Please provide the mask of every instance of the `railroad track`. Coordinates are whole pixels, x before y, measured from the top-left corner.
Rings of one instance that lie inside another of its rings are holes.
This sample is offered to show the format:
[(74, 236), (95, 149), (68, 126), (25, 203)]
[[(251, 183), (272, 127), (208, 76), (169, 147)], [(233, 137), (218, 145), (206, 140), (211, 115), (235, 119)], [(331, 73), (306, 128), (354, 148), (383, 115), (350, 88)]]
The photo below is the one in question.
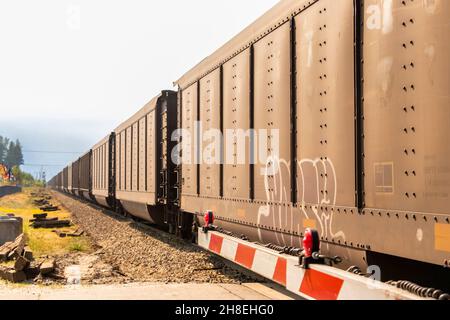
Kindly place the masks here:
[(194, 282), (205, 283), (230, 283), (263, 282), (262, 278), (220, 257), (212, 255), (191, 242), (180, 239), (153, 225), (134, 217), (127, 217), (90, 202), (65, 194), (54, 192), (54, 197), (58, 199), (73, 215), (74, 220), (102, 250), (106, 255), (106, 260), (119, 268), (122, 273), (136, 281), (180, 283)]

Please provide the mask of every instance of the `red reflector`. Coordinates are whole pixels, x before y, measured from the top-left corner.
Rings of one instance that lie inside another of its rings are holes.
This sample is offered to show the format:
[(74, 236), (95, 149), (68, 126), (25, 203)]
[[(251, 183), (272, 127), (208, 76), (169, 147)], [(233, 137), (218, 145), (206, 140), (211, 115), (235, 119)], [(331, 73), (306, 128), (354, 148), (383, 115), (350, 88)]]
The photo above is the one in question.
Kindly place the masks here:
[(305, 257), (308, 258), (312, 257), (313, 253), (319, 252), (320, 250), (320, 240), (318, 232), (314, 230), (308, 228), (305, 232), (305, 235), (303, 239), (303, 250), (304, 248)]
[(206, 212), (204, 217), (205, 221), (205, 225), (206, 227), (210, 226), (214, 224), (214, 216), (213, 212), (209, 210), (209, 211)]

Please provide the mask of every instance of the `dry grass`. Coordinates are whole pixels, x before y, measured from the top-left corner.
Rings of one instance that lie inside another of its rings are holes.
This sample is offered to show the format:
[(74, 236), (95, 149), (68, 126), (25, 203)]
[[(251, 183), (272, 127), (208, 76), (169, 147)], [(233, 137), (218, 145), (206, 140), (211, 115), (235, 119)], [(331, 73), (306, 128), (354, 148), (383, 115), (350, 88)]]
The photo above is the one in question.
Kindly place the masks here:
[[(28, 238), (28, 244), (33, 252), (35, 257), (62, 255), (73, 252), (87, 252), (91, 251), (91, 244), (87, 237), (73, 238), (61, 238), (53, 232), (53, 229), (33, 229), (30, 225), (30, 220), (33, 219), (33, 214), (42, 213), (33, 203), (31, 193), (36, 192), (36, 189), (26, 189), (21, 193), (16, 194), (0, 198), (0, 213), (12, 213), (19, 217), (22, 217), (24, 221), (24, 232)], [(61, 220), (71, 220), (71, 213), (64, 208), (55, 198), (50, 201), (60, 207), (60, 211), (49, 213), (49, 218), (53, 217), (57, 217)], [(73, 227), (60, 229), (62, 232), (75, 232), (78, 226), (71, 226)]]

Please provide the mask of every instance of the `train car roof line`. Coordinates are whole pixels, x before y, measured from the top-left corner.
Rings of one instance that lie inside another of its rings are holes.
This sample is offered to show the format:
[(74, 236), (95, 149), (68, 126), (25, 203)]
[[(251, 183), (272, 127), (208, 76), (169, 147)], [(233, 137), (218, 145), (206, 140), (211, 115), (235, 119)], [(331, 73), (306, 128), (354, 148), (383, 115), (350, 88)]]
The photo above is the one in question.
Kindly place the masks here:
[(293, 17), (317, 2), (319, 0), (282, 0), (271, 9), (233, 38), (216, 51), (203, 60), (180, 78), (173, 84), (183, 89), (188, 87), (227, 61), (231, 59), (288, 21)]

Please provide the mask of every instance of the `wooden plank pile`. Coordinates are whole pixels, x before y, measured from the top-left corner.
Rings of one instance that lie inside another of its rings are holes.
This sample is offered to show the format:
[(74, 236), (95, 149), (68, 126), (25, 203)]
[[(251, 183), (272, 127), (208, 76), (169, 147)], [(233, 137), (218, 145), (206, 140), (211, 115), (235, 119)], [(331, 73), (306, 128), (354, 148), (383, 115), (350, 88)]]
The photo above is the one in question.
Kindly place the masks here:
[(44, 212), (54, 212), (59, 210), (59, 207), (52, 204), (50, 201), (52, 197), (47, 195), (35, 193), (31, 195), (35, 198), (33, 201), (34, 204), (39, 207), (39, 209), (43, 211)]
[(50, 205), (41, 206), (39, 209), (44, 212), (54, 212), (59, 210), (59, 208), (60, 207), (56, 206), (49, 204)]
[(55, 269), (55, 259), (47, 260), (40, 263), (36, 263), (33, 258), (33, 252), (26, 245), (26, 236), (22, 233), (14, 242), (10, 242), (0, 247), (0, 263), (14, 261), (14, 266), (12, 267), (4, 266), (0, 265), (0, 278), (10, 282), (17, 283), (33, 279), (40, 275), (50, 275)]
[(58, 235), (58, 236), (62, 238), (71, 237), (75, 238), (76, 237), (81, 237), (84, 233), (85, 232), (81, 229), (76, 230), (78, 231), (72, 232), (65, 232), (58, 230), (56, 230), (52, 231)]
[(54, 218), (48, 218), (48, 216), (45, 212), (44, 214), (36, 214), (32, 217), (35, 218), (29, 221), (33, 224), (31, 224), (32, 227), (36, 229), (41, 228), (59, 228), (68, 227), (71, 225), (71, 221), (67, 220), (58, 220), (60, 219), (56, 217)]

